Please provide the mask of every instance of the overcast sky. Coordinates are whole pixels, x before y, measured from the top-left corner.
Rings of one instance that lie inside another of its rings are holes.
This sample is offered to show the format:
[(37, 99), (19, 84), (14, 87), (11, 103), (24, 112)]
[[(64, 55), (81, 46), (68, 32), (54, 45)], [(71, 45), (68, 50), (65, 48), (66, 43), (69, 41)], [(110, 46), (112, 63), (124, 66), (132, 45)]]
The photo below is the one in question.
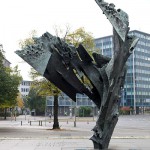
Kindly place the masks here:
[[(21, 74), (26, 81), (30, 78), (28, 77), (29, 65), (26, 63), (19, 63), (23, 60), (13, 52), (19, 49), (19, 45), (18, 44), (21, 39), (27, 38), (32, 30), (36, 30), (39, 36), (47, 31), (53, 34), (55, 33), (53, 28), (55, 24), (63, 28), (66, 24), (70, 24), (71, 30), (74, 30), (80, 27), (84, 27), (86, 31), (93, 33), (94, 38), (96, 38), (112, 34), (112, 27), (109, 22), (103, 14), (101, 10), (95, 1), (96, 0), (0, 0), (1, 7), (0, 10), (0, 44), (3, 44), (3, 47), (6, 52), (5, 56), (12, 64), (12, 66), (18, 64), (21, 71)], [(116, 8), (120, 8), (129, 14), (129, 18), (130, 26), (131, 30), (139, 30), (145, 32), (150, 33), (150, 0), (107, 0), (107, 2), (116, 4)]]

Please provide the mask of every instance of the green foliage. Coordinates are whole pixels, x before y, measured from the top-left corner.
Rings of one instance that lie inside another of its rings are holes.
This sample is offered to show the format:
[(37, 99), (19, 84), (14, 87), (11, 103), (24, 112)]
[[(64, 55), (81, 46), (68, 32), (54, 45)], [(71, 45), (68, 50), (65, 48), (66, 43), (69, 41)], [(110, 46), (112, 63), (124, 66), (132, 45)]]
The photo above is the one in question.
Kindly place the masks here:
[(19, 73), (17, 65), (14, 69), (13, 67), (13, 69), (5, 67), (4, 66), (2, 62), (3, 62), (4, 56), (1, 50), (0, 52), (0, 108), (11, 107), (15, 106), (17, 101), (17, 97), (19, 90), (18, 92), (18, 87), (22, 79)]
[(97, 49), (95, 49), (95, 45), (93, 35), (92, 37), (92, 33), (88, 32), (87, 33), (83, 27), (82, 27), (78, 29), (73, 32), (68, 34), (67, 36), (66, 34), (66, 40), (68, 43), (72, 43), (76, 48), (80, 45), (78, 44), (82, 44), (84, 47), (89, 53), (91, 55), (92, 53), (97, 51)]
[(19, 76), (18, 67), (13, 68), (15, 69), (6, 68), (5, 67), (3, 71), (1, 75), (0, 73), (0, 99), (1, 107), (6, 107), (15, 106), (17, 101), (18, 92), (18, 87), (22, 79), (20, 75)]
[(38, 89), (37, 88), (33, 88), (33, 86), (30, 90), (30, 91), (27, 98), (27, 102), (28, 106), (30, 109), (31, 110), (35, 109), (36, 113), (36, 115), (44, 115), (45, 111), (45, 97), (39, 96), (37, 92), (38, 92)]
[(33, 37), (35, 37), (37, 33), (36, 30), (32, 30), (30, 34), (29, 33), (29, 37), (23, 40), (20, 40), (19, 43), (20, 48), (22, 48), (22, 49), (26, 47), (28, 45), (33, 45), (34, 43)]
[(9, 112), (8, 111), (5, 115), (4, 109), (1, 109), (0, 107), (0, 117), (5, 117), (3, 116), (10, 117), (11, 117), (11, 113)]
[(81, 106), (79, 109), (79, 117), (90, 117), (92, 110), (92, 108), (87, 106)]
[(37, 95), (42, 96), (58, 95), (59, 95), (61, 91), (54, 85), (46, 79), (44, 78), (42, 78), (38, 80), (34, 80), (32, 83), (32, 87), (37, 89)]

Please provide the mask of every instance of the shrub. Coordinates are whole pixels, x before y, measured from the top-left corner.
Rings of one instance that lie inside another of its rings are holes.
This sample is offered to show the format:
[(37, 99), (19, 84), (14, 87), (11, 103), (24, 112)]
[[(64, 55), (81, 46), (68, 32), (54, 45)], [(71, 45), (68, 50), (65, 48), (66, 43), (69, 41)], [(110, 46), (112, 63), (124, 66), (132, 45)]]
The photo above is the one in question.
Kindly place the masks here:
[(120, 109), (120, 114), (123, 115), (130, 115), (131, 108), (126, 106), (122, 107)]
[(90, 108), (92, 107), (85, 106), (81, 106), (79, 109), (79, 117), (90, 117), (92, 109)]

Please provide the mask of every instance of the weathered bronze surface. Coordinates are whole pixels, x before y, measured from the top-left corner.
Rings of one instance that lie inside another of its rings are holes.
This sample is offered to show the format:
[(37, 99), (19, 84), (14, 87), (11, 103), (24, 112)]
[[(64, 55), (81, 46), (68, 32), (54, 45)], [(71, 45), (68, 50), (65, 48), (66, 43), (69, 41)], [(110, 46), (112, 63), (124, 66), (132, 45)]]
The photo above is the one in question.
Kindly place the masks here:
[[(17, 54), (26, 61), (36, 70), (59, 88), (69, 96), (72, 100), (76, 101), (76, 94), (78, 93), (85, 94), (95, 103), (99, 110), (99, 114), (96, 123), (95, 127), (93, 129), (94, 135), (90, 138), (93, 142), (94, 148), (99, 150), (108, 148), (108, 147), (113, 131), (118, 120), (118, 110), (120, 95), (120, 91), (124, 84), (125, 77), (126, 73), (126, 62), (128, 58), (131, 54), (138, 41), (138, 38), (128, 35), (129, 29), (128, 15), (120, 9), (116, 10), (114, 4), (109, 4), (101, 0), (96, 0), (96, 2), (100, 7), (107, 18), (113, 26), (113, 57), (109, 58), (100, 54), (93, 53), (94, 61), (87, 52), (81, 44), (77, 49), (72, 45), (68, 44), (64, 41), (58, 37), (53, 36), (49, 33), (44, 33), (41, 37), (34, 39), (35, 44), (27, 46), (22, 51), (16, 51)], [(88, 78), (90, 82), (89, 86), (85, 85), (82, 81), (83, 74)]]

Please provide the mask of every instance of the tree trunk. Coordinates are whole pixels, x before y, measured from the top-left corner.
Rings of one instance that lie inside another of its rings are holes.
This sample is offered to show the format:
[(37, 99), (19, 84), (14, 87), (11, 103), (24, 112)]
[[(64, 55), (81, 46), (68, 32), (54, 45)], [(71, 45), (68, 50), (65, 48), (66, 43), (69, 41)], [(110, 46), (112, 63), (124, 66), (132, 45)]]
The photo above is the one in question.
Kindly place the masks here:
[(53, 129), (60, 129), (58, 119), (58, 95), (54, 95), (54, 110), (53, 108), (54, 120)]
[(6, 120), (7, 114), (7, 108), (4, 108), (4, 120)]

